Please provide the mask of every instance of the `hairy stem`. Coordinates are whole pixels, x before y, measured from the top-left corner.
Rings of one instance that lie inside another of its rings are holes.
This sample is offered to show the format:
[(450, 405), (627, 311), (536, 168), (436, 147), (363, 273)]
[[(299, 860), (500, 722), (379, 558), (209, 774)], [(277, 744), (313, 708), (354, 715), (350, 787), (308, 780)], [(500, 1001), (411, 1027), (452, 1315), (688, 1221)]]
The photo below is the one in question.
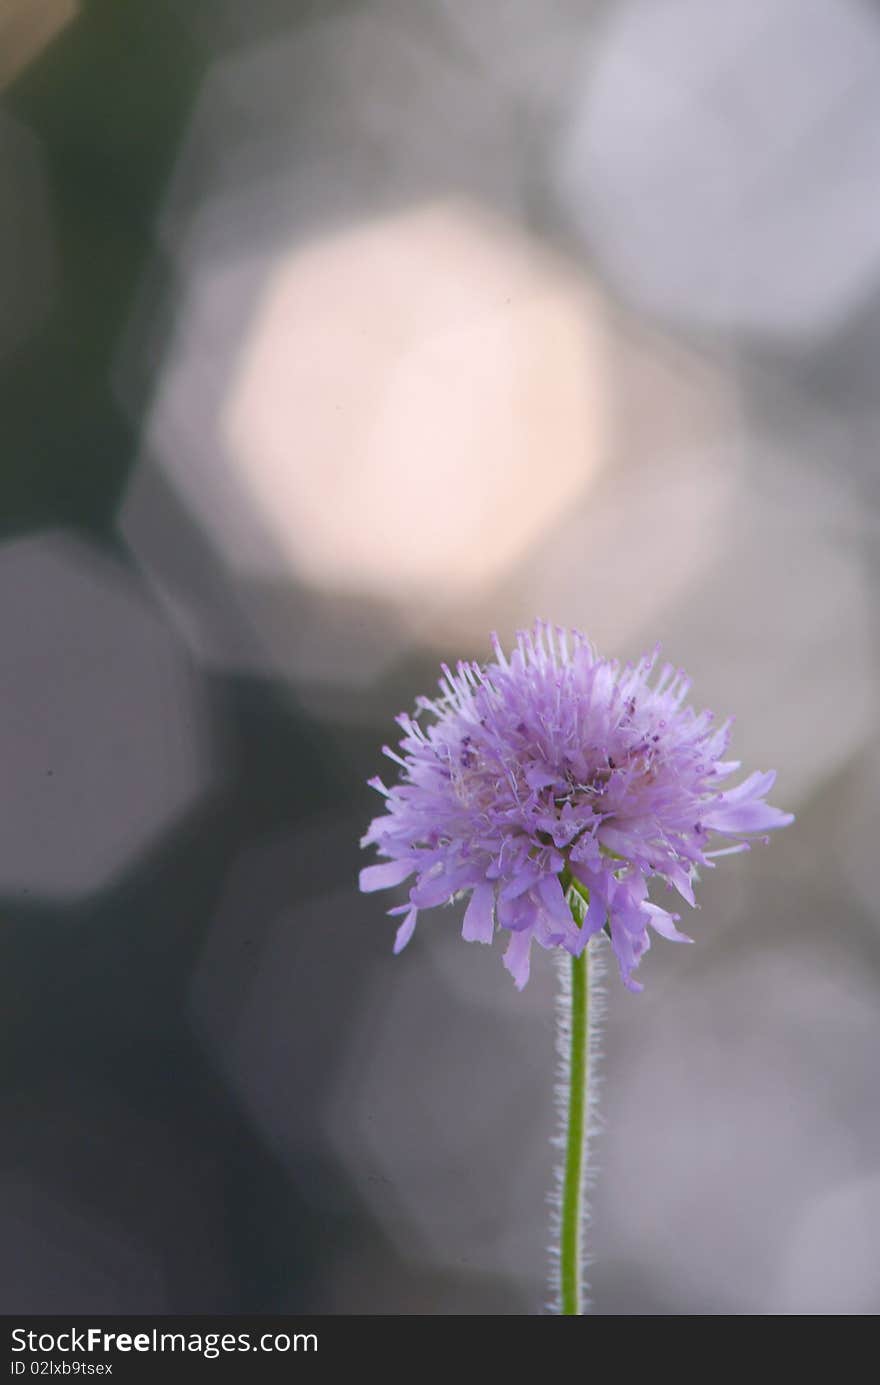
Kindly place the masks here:
[(589, 1107), (590, 1030), (589, 1019), (589, 990), (590, 950), (588, 945), (578, 957), (571, 957), (571, 999), (569, 1032), (567, 1122), (560, 1222), (560, 1310), (563, 1315), (581, 1315), (583, 1311), (583, 1228), (585, 1207), (584, 1184), (587, 1151), (586, 1144)]
[[(558, 954), (557, 1049), (559, 1063), (556, 1093), (559, 1122), (553, 1142), (563, 1155), (557, 1168), (552, 1203), (551, 1281), (552, 1309), (564, 1315), (583, 1315), (588, 1308), (584, 1269), (588, 1259), (585, 1255), (585, 1229), (590, 1217), (586, 1190), (592, 1182), (592, 1162), (589, 1158), (598, 1081), (596, 1070), (599, 1041), (599, 1025), (604, 1007), (601, 980), (604, 970), (601, 943), (599, 937), (586, 940), (579, 957)], [(559, 878), (574, 920), (583, 929), (589, 909), (589, 892), (566, 865)]]

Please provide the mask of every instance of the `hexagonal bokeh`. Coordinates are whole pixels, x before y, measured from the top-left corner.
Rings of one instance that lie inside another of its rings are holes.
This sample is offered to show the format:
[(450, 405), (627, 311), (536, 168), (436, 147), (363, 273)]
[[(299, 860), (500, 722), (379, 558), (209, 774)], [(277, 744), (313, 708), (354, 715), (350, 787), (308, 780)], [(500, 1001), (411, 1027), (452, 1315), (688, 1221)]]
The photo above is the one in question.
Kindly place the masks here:
[[(206, 250), (226, 261), (248, 244), (253, 251), (270, 248), (443, 197), (474, 199), (518, 220), (525, 207), (530, 173), (519, 127), (477, 66), (439, 32), (432, 14), (386, 3), (315, 17), (303, 24), (287, 7), (287, 29), (264, 41), (252, 41), (262, 27), (259, 16), (237, 14), (252, 39), (210, 65), (159, 223), (164, 246), (179, 266), (203, 258)], [(210, 0), (212, 35), (225, 26), (214, 0)]]
[[(116, 388), (129, 407), (148, 411), (142, 458), (120, 512), (120, 532), (197, 656), (217, 668), (263, 671), (292, 680), (323, 715), (328, 699), (340, 716), (363, 716), (365, 690), (431, 637), (484, 638), (488, 619), (479, 601), (590, 484), (599, 465), (607, 409), (603, 312), (583, 273), (530, 227), (527, 155), (512, 115), (441, 16), (389, 4), (295, 23), (268, 4), (233, 37), (228, 6), (220, 25), (231, 47), (208, 70), (158, 222), (158, 239), (175, 278), (167, 296), (155, 292), (164, 271), (154, 265), (116, 365)], [(171, 336), (152, 397), (156, 349), (171, 323)], [(244, 31), (275, 37), (239, 47)], [(184, 537), (173, 546), (165, 538), (172, 527)]]
[[(466, 205), (440, 204), (359, 226), (259, 262), (204, 267), (197, 272), (149, 421), (144, 459), (121, 510), (120, 527), (139, 562), (178, 613), (198, 652), (222, 666), (263, 665), (299, 679), (364, 684), (409, 644), (426, 642), (453, 610), (460, 637), (466, 613), (588, 487), (599, 465), (605, 412), (600, 314), (580, 274), (519, 231)], [(169, 508), (196, 530), (196, 543), (167, 544)], [(192, 571), (200, 548), (206, 554), (200, 573)], [(541, 453), (540, 484), (533, 465)]]
[[(547, 1203), (557, 1156), (549, 1140), (554, 1131), (554, 968), (547, 954), (535, 959), (535, 974), (523, 1001), (501, 964), (501, 951), (462, 942), (454, 910), (428, 917), (410, 954), (389, 961), (376, 976), (356, 1019), (347, 1057), (328, 1110), (334, 1151), (400, 1253), (412, 1258), (504, 1276), (538, 1310), (547, 1296), (546, 1271), (550, 1216)], [(448, 934), (444, 969), (434, 966), (430, 934)], [(450, 968), (467, 978), (467, 984), (450, 985)]]
[(351, 921), (356, 905), (355, 873), (351, 861), (357, 850), (358, 823), (339, 820), (282, 833), (244, 849), (233, 861), (192, 982), (190, 1006), (195, 1027), (268, 1145), (288, 1164), (321, 1148), (324, 1137), (314, 1113), (324, 1099), (323, 1085), (345, 1031), (347, 1014), (340, 1020), (328, 1003), (343, 1012), (363, 981), (358, 965), (379, 941), (361, 930), (360, 937), (351, 937)]
[[(597, 22), (601, 23), (603, 7), (594, 0), (554, 0), (551, 12), (526, 0), (473, 0), (465, 6), (453, 0), (440, 0), (439, 8), (450, 32), (477, 65), (487, 82), (526, 107), (553, 117), (565, 108), (571, 88), (578, 75), (583, 44)], [(432, 8), (432, 0), (424, 0), (424, 8)], [(399, 6), (402, 0), (391, 0)]]
[[(536, 959), (532, 984), (523, 996), (516, 992), (497, 951), (462, 943), (455, 909), (426, 918), (416, 946), (399, 959), (390, 953), (394, 924), (383, 914), (386, 902), (366, 899), (356, 893), (359, 821), (338, 818), (253, 844), (233, 862), (191, 986), (191, 1014), (201, 1041), (212, 1054), (250, 1121), (291, 1174), (321, 1158), (339, 1166), (382, 1234), (405, 1264), (478, 1276), (537, 1308), (543, 1300), (548, 1214), (544, 1204), (556, 1156), (548, 1141), (554, 1127), (552, 1080), (554, 1065), (554, 971), (548, 955)], [(500, 1173), (498, 1149), (514, 1152)], [(316, 1204), (323, 1194), (316, 1183), (309, 1195)]]
[(7, 807), (0, 839), (0, 891), (46, 899), (80, 897), (108, 885), (206, 792), (217, 769), (209, 703), (187, 656), (129, 572), (66, 532), (49, 532), (8, 541), (0, 547), (0, 662), (5, 705), (2, 760)]
[[(291, 253), (270, 277), (251, 325), (221, 419), (221, 440), (239, 485), (293, 570), (311, 584), (336, 590), (370, 591), (405, 607), (435, 603), (438, 587), (455, 598), (475, 593), (507, 568), (587, 485), (596, 466), (603, 408), (594, 305), (580, 276), (513, 229), (466, 206), (438, 205), (345, 232)], [(539, 485), (533, 465), (538, 451), (543, 461)], [(259, 569), (262, 553), (244, 560)]]
[(869, 741), (876, 716), (877, 655), (872, 637), (873, 613), (861, 554), (851, 538), (858, 532), (858, 501), (845, 477), (816, 471), (804, 458), (783, 452), (755, 436), (743, 487), (726, 512), (717, 552), (697, 582), (659, 623), (658, 633), (689, 668), (700, 703), (737, 716), (733, 745), (746, 764), (776, 766), (785, 794), (793, 804), (803, 801)]
[[(631, 1312), (701, 1311), (743, 1314), (816, 1311), (812, 1276), (817, 1244), (835, 1245), (845, 1261), (851, 1250), (861, 1264), (863, 1240), (850, 1208), (820, 1210), (843, 1184), (862, 1176), (864, 1151), (875, 1146), (880, 1127), (871, 1093), (880, 1026), (870, 980), (860, 977), (853, 957), (834, 957), (832, 939), (817, 940), (809, 903), (792, 899), (783, 916), (793, 929), (797, 910), (813, 932), (813, 942), (778, 933), (762, 946), (760, 930), (750, 930), (738, 956), (729, 955), (737, 940), (732, 936), (656, 962), (647, 988), (636, 1004), (614, 1004), (607, 1043), (614, 1072), (602, 1098), (607, 1127), (602, 1142), (603, 1176), (597, 1194), (593, 1241), (603, 1293), (621, 1293), (632, 1275)], [(793, 1262), (810, 1241), (809, 1261)]]
[(719, 11), (696, 0), (678, 0), (659, 6), (648, 0), (629, 0), (614, 7), (591, 45), (558, 162), (559, 189), (570, 215), (619, 290), (638, 307), (692, 327), (753, 332), (792, 338), (817, 335), (836, 328), (874, 285), (880, 265), (880, 226), (864, 202), (877, 170), (880, 117), (880, 24), (873, 8), (846, 0), (747, 0)]

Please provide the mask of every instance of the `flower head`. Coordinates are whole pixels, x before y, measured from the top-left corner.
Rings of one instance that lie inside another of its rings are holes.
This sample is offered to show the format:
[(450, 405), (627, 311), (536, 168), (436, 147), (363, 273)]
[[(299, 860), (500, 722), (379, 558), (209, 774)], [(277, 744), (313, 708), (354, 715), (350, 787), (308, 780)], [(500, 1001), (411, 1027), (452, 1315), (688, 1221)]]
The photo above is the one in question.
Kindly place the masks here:
[[(469, 895), (461, 932), (466, 940), (490, 943), (497, 928), (509, 935), (504, 962), (520, 989), (527, 983), (532, 942), (578, 954), (594, 933), (607, 931), (626, 986), (641, 990), (631, 975), (649, 946), (649, 928), (674, 941), (692, 941), (675, 927), (680, 917), (649, 899), (648, 881), (659, 877), (693, 907), (697, 868), (712, 866), (714, 857), (748, 849), (747, 838), (789, 824), (794, 818), (764, 802), (776, 773), (753, 773), (733, 788), (721, 787), (740, 765), (723, 759), (730, 738), (730, 722), (715, 728), (712, 713), (685, 706), (690, 680), (667, 664), (656, 674), (657, 652), (621, 669), (616, 661), (599, 658), (584, 636), (541, 623), (521, 634), (509, 659), (493, 636), (494, 660), (486, 665), (460, 662), (454, 674), (444, 665), (438, 698), (418, 698), (414, 715), (400, 714), (400, 753), (383, 748), (399, 768), (398, 782), (389, 788), (378, 777), (369, 782), (385, 797), (385, 811), (372, 822), (361, 845), (375, 845), (383, 860), (362, 870), (359, 888), (368, 892), (412, 881), (408, 903), (388, 912), (403, 916), (393, 949), (398, 952), (410, 941), (419, 911)], [(733, 845), (709, 851), (716, 837), (727, 838)]]

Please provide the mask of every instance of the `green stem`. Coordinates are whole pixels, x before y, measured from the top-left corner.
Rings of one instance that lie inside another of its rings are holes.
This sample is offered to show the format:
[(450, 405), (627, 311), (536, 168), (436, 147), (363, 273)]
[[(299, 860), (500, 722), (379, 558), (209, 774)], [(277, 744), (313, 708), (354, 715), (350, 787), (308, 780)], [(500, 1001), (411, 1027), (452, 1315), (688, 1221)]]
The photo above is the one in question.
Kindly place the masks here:
[(571, 996), (568, 1106), (560, 1232), (560, 1282), (562, 1315), (582, 1315), (582, 1286), (584, 1183), (589, 1096), (589, 944), (580, 955), (571, 959)]

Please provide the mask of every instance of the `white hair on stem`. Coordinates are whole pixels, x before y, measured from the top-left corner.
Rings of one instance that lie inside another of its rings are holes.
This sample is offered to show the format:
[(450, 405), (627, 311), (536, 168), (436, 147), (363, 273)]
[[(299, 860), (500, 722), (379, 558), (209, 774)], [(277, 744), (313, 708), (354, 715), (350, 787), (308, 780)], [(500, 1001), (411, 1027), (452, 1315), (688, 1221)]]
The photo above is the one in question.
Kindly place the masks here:
[[(584, 1158), (581, 1189), (580, 1243), (581, 1289), (583, 1310), (590, 1306), (589, 1289), (584, 1273), (592, 1258), (585, 1244), (585, 1235), (591, 1221), (590, 1192), (596, 1181), (598, 1168), (593, 1157), (594, 1141), (603, 1128), (598, 1104), (602, 1079), (599, 1069), (601, 1032), (606, 1006), (604, 983), (606, 964), (603, 934), (588, 941), (586, 955), (588, 997), (586, 1074), (587, 1090), (584, 1141)], [(571, 1073), (571, 1023), (572, 1001), (571, 960), (567, 953), (559, 952), (556, 957), (558, 984), (556, 1003), (556, 1040), (557, 1067), (554, 1095), (558, 1123), (550, 1144), (564, 1155), (567, 1148)], [(564, 1159), (555, 1165), (552, 1186), (547, 1196), (550, 1213), (550, 1242), (548, 1248), (548, 1284), (550, 1296), (546, 1311), (555, 1314), (561, 1313), (561, 1223), (565, 1168)]]

